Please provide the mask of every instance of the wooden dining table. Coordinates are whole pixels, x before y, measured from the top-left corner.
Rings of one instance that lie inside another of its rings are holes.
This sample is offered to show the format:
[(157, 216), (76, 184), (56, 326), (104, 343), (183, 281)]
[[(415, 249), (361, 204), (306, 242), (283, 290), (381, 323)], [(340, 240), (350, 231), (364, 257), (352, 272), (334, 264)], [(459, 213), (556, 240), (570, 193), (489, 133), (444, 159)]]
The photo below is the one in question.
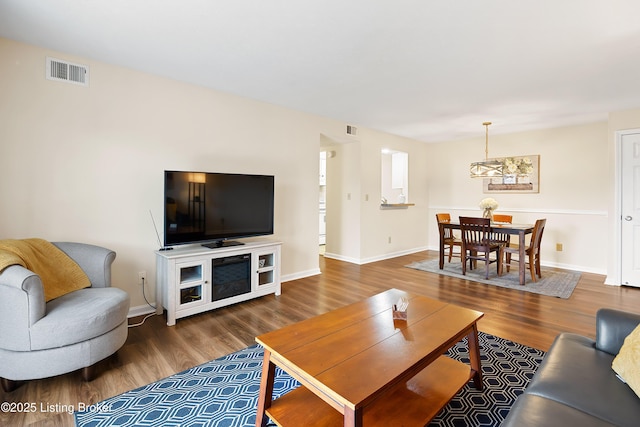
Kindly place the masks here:
[[(526, 248), (525, 243), (525, 236), (532, 233), (534, 228), (534, 224), (520, 224), (498, 223), (491, 223), (491, 231), (518, 236), (519, 252), (519, 285), (525, 285), (526, 270), (525, 253)], [(439, 267), (442, 271), (444, 267), (444, 250), (445, 242), (441, 237), (439, 244)], [(444, 229), (457, 230), (461, 229), (459, 222), (452, 222), (447, 223), (441, 222), (438, 225)], [(444, 235), (443, 230), (440, 230), (440, 236), (445, 236)]]

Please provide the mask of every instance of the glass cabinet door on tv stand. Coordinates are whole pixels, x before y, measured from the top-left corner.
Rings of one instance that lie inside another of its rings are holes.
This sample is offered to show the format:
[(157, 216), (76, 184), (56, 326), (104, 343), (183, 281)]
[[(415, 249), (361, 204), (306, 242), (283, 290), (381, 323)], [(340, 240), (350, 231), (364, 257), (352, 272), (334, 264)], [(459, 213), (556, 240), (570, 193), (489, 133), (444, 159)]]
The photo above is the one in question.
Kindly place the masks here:
[(276, 255), (272, 250), (268, 250), (257, 251), (256, 256), (257, 266), (253, 267), (257, 274), (257, 287), (261, 288), (273, 286), (276, 281), (279, 281), (279, 277), (276, 277), (277, 270), (276, 269)]
[(207, 277), (207, 263), (203, 261), (177, 263), (176, 274), (176, 297), (178, 306), (192, 306), (201, 305), (206, 301), (207, 283), (205, 277)]
[(166, 309), (168, 326), (174, 325), (177, 319), (270, 294), (280, 295), (281, 290), (280, 275), (280, 264), (281, 242), (262, 241), (248, 243), (238, 246), (223, 247), (212, 249), (199, 246), (177, 247), (172, 251), (156, 251), (156, 290), (157, 314), (162, 314)]

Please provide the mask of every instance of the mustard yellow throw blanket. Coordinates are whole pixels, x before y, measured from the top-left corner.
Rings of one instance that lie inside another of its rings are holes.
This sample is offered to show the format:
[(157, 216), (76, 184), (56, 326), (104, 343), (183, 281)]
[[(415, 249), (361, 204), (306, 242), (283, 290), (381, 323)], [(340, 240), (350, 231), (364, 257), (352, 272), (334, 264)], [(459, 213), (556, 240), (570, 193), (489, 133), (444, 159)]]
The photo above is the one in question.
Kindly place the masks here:
[(77, 263), (61, 250), (51, 243), (42, 239), (28, 239), (18, 240), (9, 239), (0, 241), (0, 272), (12, 265), (20, 265), (36, 273), (41, 279), (43, 283), (45, 298), (47, 302), (70, 292), (91, 286), (90, 280)]

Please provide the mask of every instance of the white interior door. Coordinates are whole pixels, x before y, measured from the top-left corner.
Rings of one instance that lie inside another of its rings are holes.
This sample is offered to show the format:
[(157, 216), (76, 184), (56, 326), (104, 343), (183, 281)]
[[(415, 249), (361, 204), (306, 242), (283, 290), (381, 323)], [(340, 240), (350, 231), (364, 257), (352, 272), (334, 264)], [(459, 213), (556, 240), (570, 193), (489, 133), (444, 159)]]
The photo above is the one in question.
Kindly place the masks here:
[(621, 284), (626, 285), (640, 287), (640, 133), (622, 134), (621, 141), (621, 216)]

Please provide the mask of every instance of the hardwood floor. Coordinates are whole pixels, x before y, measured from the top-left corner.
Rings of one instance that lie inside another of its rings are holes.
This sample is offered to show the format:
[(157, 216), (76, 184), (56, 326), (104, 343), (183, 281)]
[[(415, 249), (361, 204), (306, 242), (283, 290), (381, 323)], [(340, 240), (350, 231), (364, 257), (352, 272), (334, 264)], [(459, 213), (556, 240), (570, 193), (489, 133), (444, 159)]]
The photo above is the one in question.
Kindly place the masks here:
[[(74, 426), (71, 411), (146, 384), (253, 344), (257, 335), (365, 298), (389, 288), (398, 288), (484, 312), (485, 316), (479, 323), (479, 330), (547, 351), (558, 332), (569, 331), (595, 337), (595, 313), (601, 306), (640, 312), (640, 288), (604, 286), (604, 276), (584, 272), (571, 298), (567, 300), (494, 287), (406, 268), (410, 262), (437, 257), (437, 252), (422, 252), (360, 266), (321, 257), (321, 275), (284, 283), (281, 297), (268, 296), (181, 320), (173, 327), (167, 327), (163, 316), (153, 316), (140, 326), (130, 329), (127, 342), (117, 355), (102, 363), (99, 377), (90, 383), (82, 382), (80, 371), (48, 379), (28, 381), (12, 393), (1, 392), (1, 402), (9, 403), (11, 409), (30, 409), (13, 412), (0, 411), (0, 425), (59, 426)], [(132, 319), (132, 324), (142, 319)]]

